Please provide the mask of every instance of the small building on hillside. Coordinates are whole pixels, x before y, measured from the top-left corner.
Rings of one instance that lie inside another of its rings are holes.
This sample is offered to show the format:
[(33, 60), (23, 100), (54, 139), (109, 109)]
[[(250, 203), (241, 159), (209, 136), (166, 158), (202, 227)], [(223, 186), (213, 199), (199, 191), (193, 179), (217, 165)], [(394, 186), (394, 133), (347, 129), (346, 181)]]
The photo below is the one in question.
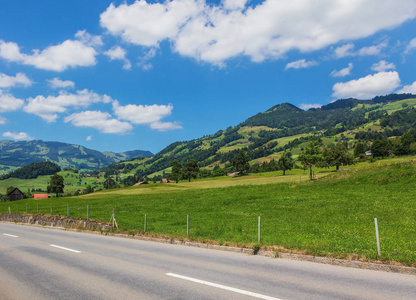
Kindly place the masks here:
[(34, 199), (42, 199), (51, 198), (51, 195), (45, 194), (34, 194)]
[(24, 193), (23, 193), (17, 188), (16, 187), (13, 191), (8, 194), (9, 198), (9, 201), (15, 201), (24, 199)]

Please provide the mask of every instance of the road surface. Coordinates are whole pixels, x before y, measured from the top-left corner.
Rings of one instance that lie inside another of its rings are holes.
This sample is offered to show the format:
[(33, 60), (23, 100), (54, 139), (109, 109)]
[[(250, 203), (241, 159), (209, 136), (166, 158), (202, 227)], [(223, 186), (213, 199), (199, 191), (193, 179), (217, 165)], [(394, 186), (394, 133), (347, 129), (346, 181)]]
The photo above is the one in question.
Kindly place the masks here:
[(0, 223), (0, 299), (199, 299), (377, 299), (416, 299), (416, 276), (341, 267), (315, 263), (272, 258), (175, 245), (37, 227)]

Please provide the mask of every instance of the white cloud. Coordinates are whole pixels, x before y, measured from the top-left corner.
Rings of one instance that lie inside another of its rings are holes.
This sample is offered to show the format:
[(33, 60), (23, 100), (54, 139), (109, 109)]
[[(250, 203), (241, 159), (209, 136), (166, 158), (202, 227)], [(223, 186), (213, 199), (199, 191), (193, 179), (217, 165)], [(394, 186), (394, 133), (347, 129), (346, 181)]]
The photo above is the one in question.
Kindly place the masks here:
[(50, 80), (47, 80), (48, 84), (54, 89), (58, 89), (73, 88), (75, 87), (75, 83), (73, 81), (67, 80), (64, 81), (56, 77)]
[(414, 49), (416, 49), (416, 38), (415, 38), (411, 40), (407, 46), (405, 52), (406, 54), (413, 50)]
[(154, 57), (156, 56), (156, 50), (155, 48), (151, 48), (150, 50), (145, 53), (142, 57), (139, 57), (139, 62), (136, 64), (144, 70), (150, 70), (153, 66), (149, 61)]
[(383, 49), (387, 47), (388, 45), (387, 41), (385, 41), (381, 43), (380, 44), (361, 48), (357, 53), (357, 55), (362, 56), (375, 56), (380, 54), (382, 50)]
[(349, 66), (338, 71), (336, 70), (332, 71), (330, 75), (332, 77), (344, 77), (351, 74), (351, 71), (353, 67), (353, 65), (354, 64), (350, 63), (347, 65)]
[(19, 109), (23, 106), (24, 102), (23, 100), (16, 98), (12, 95), (8, 93), (4, 93), (4, 91), (0, 90), (0, 112), (2, 112), (15, 111)]
[(6, 124), (7, 120), (6, 118), (0, 116), (0, 125), (2, 125)]
[[(127, 42), (146, 47), (158, 47), (162, 41), (169, 40), (174, 50), (184, 56), (222, 66), (226, 60), (241, 55), (249, 57), (253, 62), (260, 62), (266, 59), (275, 59), (281, 57), (290, 50), (297, 50), (307, 52), (321, 49), (344, 40), (353, 40), (368, 37), (381, 30), (388, 30), (416, 17), (416, 2), (412, 0), (401, 0), (399, 5), (396, 0), (384, 0), (381, 6), (379, 2), (372, 0), (349, 1), (341, 0), (320, 0), (312, 1), (302, 0), (282, 1), (266, 0), (256, 5), (247, 5), (248, 1), (240, 0), (230, 1), (224, 0), (219, 4), (208, 3), (204, 0), (179, 0), (151, 3), (141, 0), (130, 4), (124, 3), (118, 6), (112, 4), (100, 15), (100, 24), (112, 34), (121, 37)], [(377, 46), (361, 49), (361, 55), (377, 52)]]
[(92, 140), (92, 136), (87, 136), (86, 139), (86, 141), (91, 141)]
[(96, 129), (103, 133), (121, 134), (125, 134), (133, 128), (132, 125), (126, 122), (122, 122), (116, 119), (112, 118), (110, 114), (105, 112), (97, 111), (83, 111), (85, 112), (76, 113), (66, 117), (64, 120), (67, 124), (69, 122), (73, 125), (79, 127), (88, 127)]
[(93, 35), (89, 34), (86, 30), (79, 30), (75, 35), (75, 37), (79, 40), (85, 45), (93, 47), (101, 46), (104, 44), (102, 40), (101, 36)]
[(400, 82), (399, 73), (391, 71), (389, 72), (382, 72), (367, 76), (356, 80), (352, 80), (344, 83), (336, 83), (333, 87), (333, 92), (332, 96), (336, 98), (347, 98), (370, 99), (376, 96), (388, 94), (395, 90), (396, 88), (400, 86)]
[(41, 95), (34, 98), (30, 98), (27, 100), (27, 104), (24, 108), (24, 111), (37, 115), (43, 119), (48, 122), (55, 122), (58, 117), (58, 113), (62, 113), (66, 111), (68, 107), (87, 107), (94, 103), (108, 103), (112, 101), (110, 97), (106, 95), (100, 95), (91, 91), (86, 89), (75, 92), (77, 93), (69, 93), (65, 91), (60, 91), (58, 96), (51, 96), (45, 97)]
[(395, 64), (393, 63), (388, 63), (387, 61), (383, 60), (382, 60), (377, 63), (373, 64), (371, 68), (373, 71), (380, 72), (384, 72), (390, 70), (395, 70), (396, 68)]
[(352, 56), (373, 56), (380, 55), (381, 51), (388, 46), (388, 41), (384, 41), (376, 45), (365, 47), (363, 47), (357, 51), (354, 51), (355, 46), (353, 43), (349, 43), (342, 46), (338, 47), (334, 50), (334, 53), (336, 58), (340, 58)]
[(173, 104), (165, 105), (132, 105), (120, 106), (118, 101), (113, 101), (113, 107), (114, 113), (119, 119), (131, 122), (133, 124), (146, 125), (150, 125), (151, 128), (156, 130), (163, 131), (177, 129), (183, 128), (176, 122), (160, 122), (163, 118), (171, 115), (173, 108)]
[(23, 132), (17, 133), (10, 132), (6, 132), (2, 134), (3, 137), (10, 138), (14, 140), (34, 140), (34, 138), (29, 136), (28, 134)]
[(151, 128), (159, 131), (166, 131), (180, 129), (184, 128), (178, 123), (176, 122), (158, 122), (160, 121), (150, 124), (150, 126)]
[(9, 76), (5, 74), (1, 73), (0, 74), (0, 88), (7, 88), (17, 86), (30, 87), (33, 83), (26, 75), (22, 73), (18, 73), (14, 76)]
[(223, 0), (222, 2), (225, 9), (231, 10), (244, 9), (245, 6), (248, 1), (249, 0)]
[(91, 66), (96, 64), (96, 58), (97, 53), (94, 48), (88, 46), (77, 40), (67, 40), (60, 44), (48, 47), (41, 51), (35, 48), (30, 55), (21, 53), (19, 47), (16, 43), (0, 41), (0, 57), (9, 61), (19, 63), (26, 65), (31, 65), (37, 68), (61, 72), (68, 68), (72, 68), (80, 66)]
[(396, 92), (397, 93), (399, 94), (406, 93), (416, 94), (416, 81), (414, 82), (412, 83), (414, 84), (404, 86), (403, 88)]
[(307, 61), (304, 59), (300, 59), (302, 60), (295, 61), (287, 64), (285, 68), (285, 70), (293, 68), (294, 69), (298, 69), (307, 68), (318, 65), (319, 64), (315, 61)]
[(338, 47), (334, 50), (335, 55), (337, 58), (341, 58), (349, 56), (353, 56), (354, 54), (353, 50), (355, 47), (356, 46), (352, 43), (349, 43), (342, 46)]
[(148, 124), (159, 121), (163, 118), (170, 115), (174, 106), (170, 104), (168, 105), (134, 105), (130, 104), (125, 106), (120, 106), (118, 101), (113, 101), (113, 109), (115, 114), (119, 119), (126, 120), (134, 124)]
[(106, 55), (111, 59), (109, 60), (120, 60), (124, 61), (123, 69), (128, 70), (130, 70), (132, 66), (131, 65), (130, 61), (126, 58), (126, 51), (122, 48), (119, 46), (114, 46), (114, 47), (103, 53)]
[(302, 104), (301, 103), (300, 108), (304, 110), (308, 110), (312, 108), (319, 108), (323, 106), (320, 104)]

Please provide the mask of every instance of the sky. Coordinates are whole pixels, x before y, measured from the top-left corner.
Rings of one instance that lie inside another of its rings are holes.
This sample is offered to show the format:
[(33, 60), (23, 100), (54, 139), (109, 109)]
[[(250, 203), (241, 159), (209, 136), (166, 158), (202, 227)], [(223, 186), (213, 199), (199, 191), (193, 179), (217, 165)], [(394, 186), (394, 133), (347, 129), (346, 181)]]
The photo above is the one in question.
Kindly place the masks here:
[(197, 0), (145, 1), (65, 0), (14, 0), (0, 2), (0, 139), (56, 141), (80, 145), (100, 151), (122, 152), (132, 150), (148, 150), (156, 153), (174, 142), (196, 139), (239, 124), (249, 117), (285, 101), (304, 109), (319, 107), (341, 98), (367, 99), (392, 93), (416, 93), (416, 0), (227, 0), (219, 1)]

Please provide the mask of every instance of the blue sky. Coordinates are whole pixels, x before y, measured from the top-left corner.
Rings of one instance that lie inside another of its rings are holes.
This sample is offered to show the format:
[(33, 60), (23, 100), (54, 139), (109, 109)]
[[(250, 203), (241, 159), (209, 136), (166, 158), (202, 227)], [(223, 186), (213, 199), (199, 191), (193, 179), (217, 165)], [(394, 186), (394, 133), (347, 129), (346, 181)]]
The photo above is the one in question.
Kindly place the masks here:
[(214, 1), (192, 0), (152, 1), (113, 1), (95, 0), (29, 1), (13, 0), (0, 3), (0, 132), (2, 139), (21, 140), (37, 139), (78, 144), (97, 150), (119, 152), (140, 149), (157, 152), (173, 142), (198, 138), (240, 123), (250, 116), (283, 102), (290, 102), (304, 109), (327, 104), (336, 99), (352, 97), (366, 99), (391, 93), (416, 93), (416, 0), (320, 0), (262, 1), (232, 0)]

